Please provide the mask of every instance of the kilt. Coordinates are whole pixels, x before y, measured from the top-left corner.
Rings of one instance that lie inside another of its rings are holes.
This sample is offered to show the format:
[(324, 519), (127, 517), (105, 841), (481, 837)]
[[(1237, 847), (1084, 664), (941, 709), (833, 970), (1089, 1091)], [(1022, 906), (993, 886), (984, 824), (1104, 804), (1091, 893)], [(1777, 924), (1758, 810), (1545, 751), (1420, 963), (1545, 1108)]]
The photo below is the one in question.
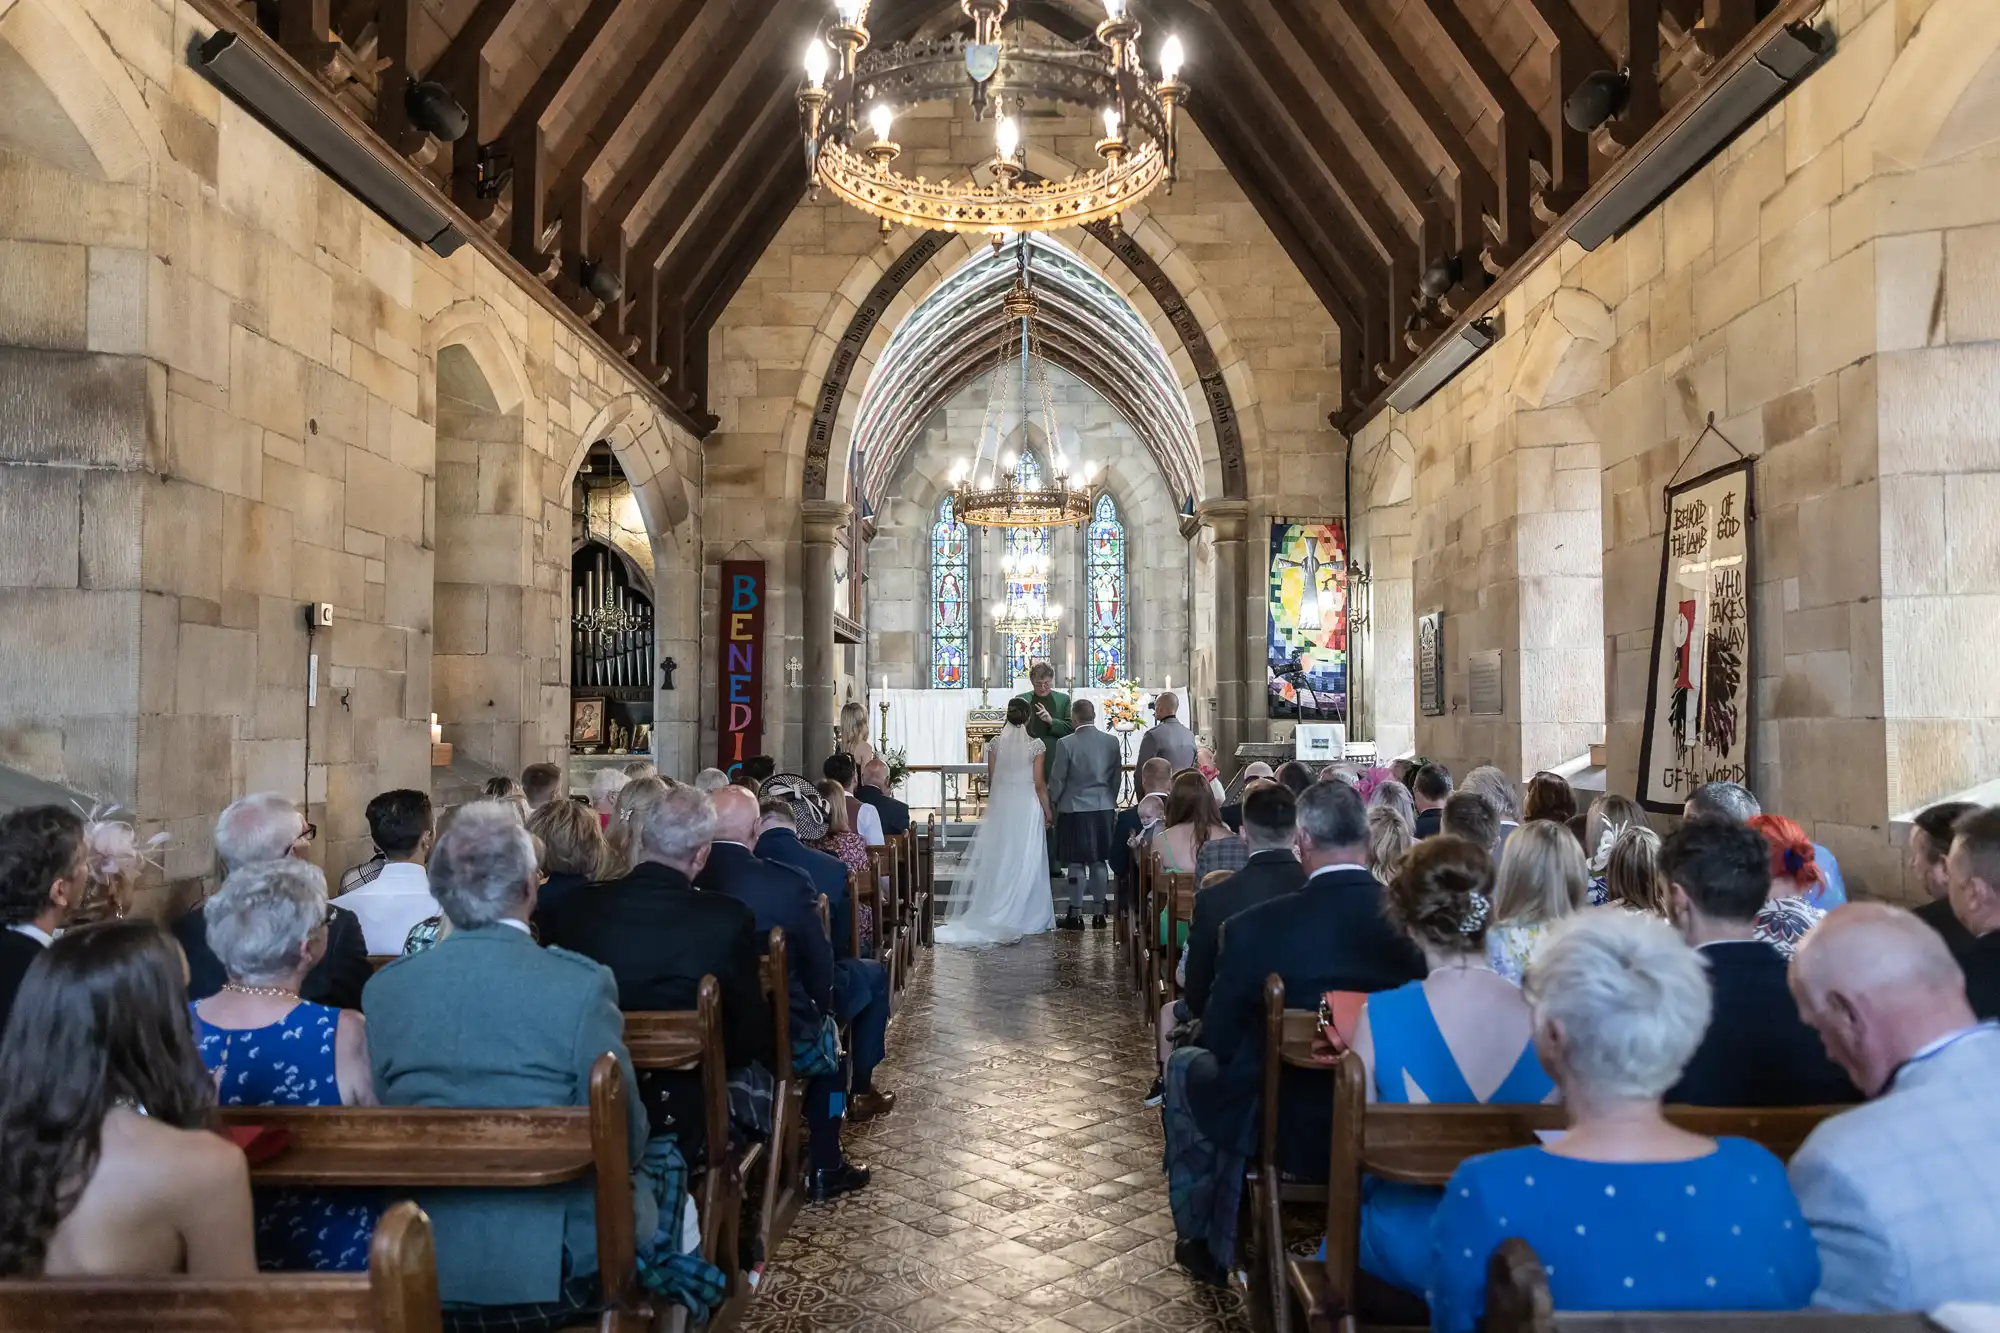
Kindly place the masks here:
[(1116, 812), (1111, 810), (1058, 813), (1056, 821), (1056, 861), (1065, 865), (1090, 864), (1114, 860)]

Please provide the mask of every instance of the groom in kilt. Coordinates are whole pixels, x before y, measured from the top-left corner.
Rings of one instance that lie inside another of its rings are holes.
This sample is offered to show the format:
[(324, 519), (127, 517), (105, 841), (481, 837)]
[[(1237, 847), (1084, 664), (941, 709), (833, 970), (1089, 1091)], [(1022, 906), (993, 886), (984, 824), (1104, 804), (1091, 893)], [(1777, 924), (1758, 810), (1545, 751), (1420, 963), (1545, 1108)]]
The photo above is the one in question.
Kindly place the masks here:
[[(1083, 928), (1082, 903), (1086, 895), (1094, 899), (1093, 926), (1105, 927), (1115, 835), (1116, 800), (1120, 784), (1122, 753), (1118, 739), (1097, 728), (1095, 704), (1080, 698), (1069, 705), (1073, 732), (1056, 742), (1047, 780), (1048, 797), (1056, 813), (1055, 834), (1058, 860), (1068, 868), (1069, 908), (1059, 927), (1078, 931)], [(1090, 892), (1083, 889), (1087, 875)]]
[[(1029, 672), (1031, 691), (1015, 697), (1029, 707), (1029, 719), (1025, 727), (1030, 737), (1043, 742), (1045, 749), (1044, 767), (1053, 764), (1058, 741), (1071, 734), (1070, 696), (1053, 688), (1054, 674), (1052, 666), (1046, 661), (1034, 661)], [(1045, 837), (1051, 875), (1061, 872), (1061, 861), (1057, 854), (1055, 830), (1052, 826)]]

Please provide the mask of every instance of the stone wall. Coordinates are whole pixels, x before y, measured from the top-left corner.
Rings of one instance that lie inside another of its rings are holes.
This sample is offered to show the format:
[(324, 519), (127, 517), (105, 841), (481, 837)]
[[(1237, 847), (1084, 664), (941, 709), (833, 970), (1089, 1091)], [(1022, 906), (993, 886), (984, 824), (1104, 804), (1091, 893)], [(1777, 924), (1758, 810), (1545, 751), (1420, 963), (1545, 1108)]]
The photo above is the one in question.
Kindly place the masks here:
[[(803, 650), (803, 622), (798, 597), (800, 517), (808, 429), (836, 343), (883, 272), (914, 238), (901, 232), (885, 244), (875, 221), (827, 198), (800, 204), (711, 334), (711, 406), (722, 422), (710, 445), (707, 493), (713, 500), (703, 532), (709, 561), (752, 550), (774, 564), (773, 633), (787, 636), (774, 661)], [(1338, 332), (1302, 277), (1198, 131), (1183, 125), (1180, 182), (1172, 194), (1158, 193), (1125, 216), (1128, 230), (1177, 285), (1213, 346), (1230, 390), (1244, 440), (1252, 548), (1261, 550), (1260, 526), (1267, 515), (1340, 516), (1343, 441), (1326, 423), (1340, 396)], [(1197, 501), (1223, 494), (1214, 428), (1189, 357), (1158, 304), (1109, 250), (1081, 233), (1063, 232), (1057, 236), (1107, 277), (1150, 322), (1181, 378), (1203, 451), (1207, 490)], [(826, 495), (844, 499), (852, 422), (876, 358), (901, 320), (982, 242), (975, 238), (949, 244), (906, 286), (870, 339), (851, 379), (836, 431)], [(991, 128), (941, 107), (897, 121), (906, 170), (962, 172), (991, 153)], [(1088, 114), (1028, 122), (1029, 168), (1048, 175), (1093, 158), (1101, 126)], [(1242, 650), (1261, 702), (1264, 593), (1260, 566), (1238, 594), (1247, 610)], [(788, 762), (796, 757), (801, 700), (778, 672), (767, 675), (766, 704)], [(1196, 653), (1213, 640), (1213, 619), (1191, 627)], [(868, 679), (903, 668), (909, 663), (869, 664)], [(703, 683), (704, 699), (715, 690), (712, 673)]]
[[(1145, 443), (1108, 401), (1070, 373), (1054, 366), (1048, 374), (1058, 422), (1076, 458), (1100, 464), (1100, 485), (1113, 496), (1127, 530), (1127, 656), (1135, 677), (1155, 685), (1169, 676), (1185, 685), (1190, 676), (1188, 547), (1178, 528), (1176, 505)], [(889, 500), (877, 517), (877, 534), (869, 546), (869, 651), (872, 685), (886, 674), (893, 688), (923, 688), (930, 677), (929, 534), (955, 462), (966, 456), (981, 428), (991, 382), (982, 379), (961, 391), (929, 420), (889, 488)], [(975, 682), (983, 659), (990, 656), (995, 689), (1006, 685), (999, 672), (1006, 648), (985, 617), (1004, 599), (1002, 532), (975, 529), (974, 574), (978, 595), (971, 662)], [(1084, 622), (1083, 529), (1058, 529), (1051, 544), (1058, 575), (1055, 600), (1064, 606), (1072, 628), (1052, 644), (1052, 665), (1066, 676), (1072, 646), (1079, 673), (1089, 660), (1080, 639)]]
[[(1403, 441), (1414, 461), (1415, 611), (1445, 606), (1452, 713), (1417, 721), (1417, 748), (1458, 765), (1494, 759), (1524, 771), (1549, 761), (1534, 694), (1551, 693), (1559, 715), (1574, 716), (1601, 671), (1612, 790), (1634, 790), (1660, 567), (1665, 483), (1728, 459), (1706, 421), (1757, 461), (1754, 786), (1768, 806), (1797, 818), (1840, 857), (1852, 883), (1881, 894), (1899, 890), (1893, 818), (1997, 772), (2000, 705), (1980, 652), (1999, 604), (1982, 501), (2000, 468), (2000, 320), (2000, 120), (1990, 113), (2000, 81), (2000, 27), (1979, 0), (1835, 0), (1820, 20), (1839, 38), (1833, 59), (1627, 234), (1589, 254), (1569, 245), (1505, 299), (1501, 342), (1410, 417), (1378, 419), (1357, 441), (1357, 476)], [(1494, 726), (1465, 717), (1463, 669), (1467, 652), (1496, 646), (1507, 652), (1508, 714)], [(1601, 640), (1591, 632), (1585, 537), (1601, 550)], [(1554, 578), (1536, 610), (1522, 591), (1529, 559)], [(1413, 682), (1381, 675), (1376, 694), (1408, 693)], [(1495, 500), (1477, 504), (1467, 491), (1491, 485)], [(1377, 560), (1394, 559), (1394, 539), (1377, 543)]]
[[(469, 754), (506, 768), (566, 753), (569, 480), (591, 439), (613, 438), (641, 499), (662, 565), (689, 570), (696, 555), (697, 446), (635, 395), (635, 384), (469, 246), (447, 261), (408, 241), (187, 68), (186, 50), (208, 30), (189, 8), (162, 0), (0, 0), (0, 437), (0, 760), (119, 802), (174, 835), (166, 872), (177, 879), (210, 870), (212, 817), (234, 796), (265, 788), (307, 798), (327, 867), (336, 872), (368, 851), (362, 806), (379, 789), (430, 785), (428, 714)], [(698, 649), (693, 580), (660, 607), (662, 646), (691, 662)], [(663, 751), (685, 750), (694, 722), (692, 691), (665, 700)], [(304, 606), (331, 602), (335, 624), (308, 643)], [(308, 651), (319, 660), (318, 707), (307, 708)]]

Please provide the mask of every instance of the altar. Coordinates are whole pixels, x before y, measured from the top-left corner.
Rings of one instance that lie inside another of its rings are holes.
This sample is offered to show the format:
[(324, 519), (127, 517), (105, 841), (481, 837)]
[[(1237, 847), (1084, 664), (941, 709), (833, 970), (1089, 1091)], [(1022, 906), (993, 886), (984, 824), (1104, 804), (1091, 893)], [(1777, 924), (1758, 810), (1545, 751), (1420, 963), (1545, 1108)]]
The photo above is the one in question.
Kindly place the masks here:
[[(912, 689), (870, 690), (868, 702), (871, 740), (878, 751), (903, 749), (905, 762), (918, 769), (979, 766), (981, 757), (968, 753), (968, 728), (976, 709), (994, 714), (994, 724), (1010, 699), (1027, 690), (1023, 689), (968, 689), (946, 690)], [(913, 772), (897, 795), (915, 808), (947, 809), (945, 775), (938, 772)], [(1128, 766), (1135, 762), (1141, 734), (1150, 725), (1152, 701), (1161, 690), (1141, 690), (1139, 711), (1146, 724), (1128, 733), (1120, 733)], [(1100, 726), (1105, 726), (1104, 699), (1120, 692), (1096, 687), (1057, 692), (1092, 701), (1098, 708)], [(970, 785), (963, 773), (955, 778), (960, 798), (970, 797)], [(973, 729), (991, 732), (993, 724)], [(882, 706), (889, 705), (885, 724)]]

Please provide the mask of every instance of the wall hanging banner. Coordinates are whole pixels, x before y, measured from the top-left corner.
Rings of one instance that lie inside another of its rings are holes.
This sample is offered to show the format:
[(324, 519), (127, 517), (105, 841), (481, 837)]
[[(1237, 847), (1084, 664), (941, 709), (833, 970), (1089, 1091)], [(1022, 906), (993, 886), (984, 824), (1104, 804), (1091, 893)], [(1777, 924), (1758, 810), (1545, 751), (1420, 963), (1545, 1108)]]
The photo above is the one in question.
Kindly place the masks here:
[(1272, 519), (1268, 591), (1267, 704), (1269, 718), (1321, 721), (1346, 721), (1348, 678), (1347, 556), (1343, 527), (1338, 521), (1300, 521)]
[(1425, 716), (1442, 716), (1446, 711), (1443, 642), (1443, 613), (1438, 611), (1425, 614), (1418, 623), (1416, 652), (1420, 711)]
[(744, 760), (761, 753), (763, 722), (763, 685), (765, 646), (766, 563), (762, 561), (725, 561), (720, 564), (720, 613), (718, 693), (718, 767), (734, 777)]
[(1649, 810), (1678, 813), (1692, 790), (1712, 780), (1749, 784), (1751, 608), (1750, 517), (1752, 513), (1752, 461), (1745, 459), (1716, 469), (1666, 490), (1668, 515), (1638, 787), (1639, 800)]

